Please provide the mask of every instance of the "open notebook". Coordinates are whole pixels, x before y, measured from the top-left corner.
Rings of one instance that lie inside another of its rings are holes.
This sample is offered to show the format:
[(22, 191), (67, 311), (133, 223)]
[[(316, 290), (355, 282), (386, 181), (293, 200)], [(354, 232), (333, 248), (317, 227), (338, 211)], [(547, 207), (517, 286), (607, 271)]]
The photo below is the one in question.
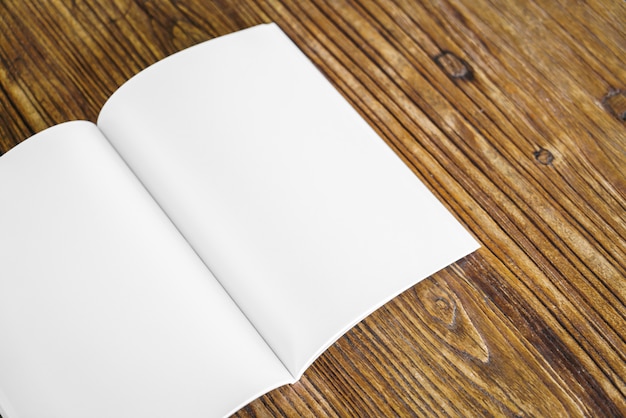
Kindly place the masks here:
[(116, 91), (101, 110), (97, 125), (84, 121), (68, 122), (40, 132), (0, 158), (0, 412), (4, 418), (51, 417), (203, 417), (228, 415), (268, 390), (295, 381), (325, 349), (360, 320), (405, 289), (478, 248), (470, 236), (277, 26), (269, 23), (211, 40), (173, 55), (144, 70)]

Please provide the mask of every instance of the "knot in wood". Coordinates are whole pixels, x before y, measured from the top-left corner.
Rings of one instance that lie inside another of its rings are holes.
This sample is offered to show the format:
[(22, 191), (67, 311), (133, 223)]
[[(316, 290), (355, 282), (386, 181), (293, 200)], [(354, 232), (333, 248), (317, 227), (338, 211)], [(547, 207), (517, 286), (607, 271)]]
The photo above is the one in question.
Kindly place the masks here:
[(603, 107), (611, 114), (621, 121), (626, 121), (626, 91), (622, 89), (615, 89), (611, 88), (607, 94), (603, 97), (601, 102)]
[(433, 59), (439, 67), (444, 70), (449, 77), (455, 79), (471, 80), (473, 77), (473, 73), (470, 66), (466, 61), (449, 51), (444, 51)]
[(534, 152), (533, 154), (537, 162), (538, 162), (543, 165), (549, 165), (553, 162), (554, 158), (553, 154), (548, 150), (543, 148), (540, 148), (540, 149)]

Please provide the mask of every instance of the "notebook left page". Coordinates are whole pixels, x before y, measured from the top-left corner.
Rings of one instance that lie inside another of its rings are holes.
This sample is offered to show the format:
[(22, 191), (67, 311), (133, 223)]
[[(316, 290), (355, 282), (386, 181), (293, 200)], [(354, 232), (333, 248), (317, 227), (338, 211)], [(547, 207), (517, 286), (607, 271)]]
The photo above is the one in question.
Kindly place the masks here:
[(53, 127), (25, 141), (0, 159), (0, 336), (0, 413), (5, 418), (52, 417), (203, 417), (229, 414), (266, 391), (292, 380), (285, 369), (167, 218), (91, 122), (72, 122)]

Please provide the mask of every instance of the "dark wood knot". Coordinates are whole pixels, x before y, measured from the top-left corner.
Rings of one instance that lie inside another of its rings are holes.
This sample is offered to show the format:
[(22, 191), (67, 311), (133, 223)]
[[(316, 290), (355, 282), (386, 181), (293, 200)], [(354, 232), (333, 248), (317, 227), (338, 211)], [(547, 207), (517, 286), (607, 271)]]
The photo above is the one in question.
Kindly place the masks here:
[(622, 89), (617, 89), (611, 88), (603, 98), (601, 102), (603, 107), (611, 114), (619, 120), (622, 121), (626, 121), (626, 91)]
[(543, 165), (549, 165), (553, 162), (554, 158), (553, 154), (548, 150), (543, 148), (540, 148), (540, 149), (534, 152), (533, 154), (537, 162), (538, 162)]
[(435, 63), (451, 78), (455, 79), (472, 80), (473, 78), (473, 73), (471, 68), (467, 62), (450, 51), (443, 51), (434, 58)]

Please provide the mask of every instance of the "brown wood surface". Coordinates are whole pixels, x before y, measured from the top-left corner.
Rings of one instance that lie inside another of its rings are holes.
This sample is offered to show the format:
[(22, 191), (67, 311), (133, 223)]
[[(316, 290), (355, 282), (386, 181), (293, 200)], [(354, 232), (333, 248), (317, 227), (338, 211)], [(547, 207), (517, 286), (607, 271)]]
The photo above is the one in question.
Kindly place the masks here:
[(95, 120), (102, 103), (126, 79), (157, 60), (193, 44), (263, 22), (276, 21), (483, 245), (479, 251), (408, 290), (351, 330), (318, 359), (298, 383), (272, 391), (239, 411), (238, 416), (626, 416), (626, 175), (626, 1), (504, 0), (240, 1), (210, 0), (0, 1), (0, 152), (4, 152), (36, 132), (69, 119)]

